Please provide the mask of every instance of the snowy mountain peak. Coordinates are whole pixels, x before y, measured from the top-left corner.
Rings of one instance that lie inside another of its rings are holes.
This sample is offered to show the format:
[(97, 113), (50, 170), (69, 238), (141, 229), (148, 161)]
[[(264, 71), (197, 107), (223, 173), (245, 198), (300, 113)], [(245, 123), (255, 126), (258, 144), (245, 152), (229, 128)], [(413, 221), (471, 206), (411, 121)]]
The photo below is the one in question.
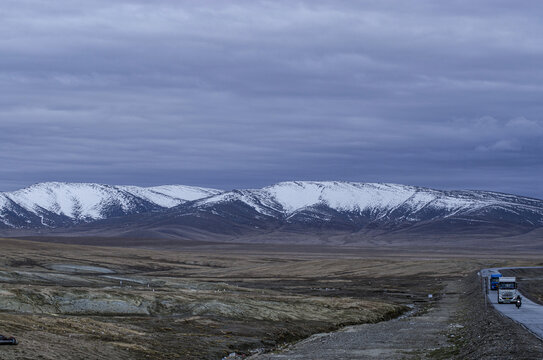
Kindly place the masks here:
[(162, 207), (169, 208), (178, 205), (187, 201), (192, 201), (222, 193), (224, 191), (213, 189), (180, 185), (161, 185), (163, 186), (148, 187), (126, 186), (117, 186), (117, 188), (138, 196), (146, 200), (154, 203)]
[(352, 210), (378, 206), (379, 207), (386, 207), (397, 206), (405, 201), (416, 193), (417, 188), (400, 185), (373, 183), (331, 182), (319, 182), (308, 181), (304, 182), (285, 182), (262, 189), (270, 196), (282, 206), (288, 214), (303, 208), (320, 204), (324, 204), (336, 209)]
[(0, 193), (0, 225), (12, 227), (54, 226), (93, 221), (110, 217), (126, 215), (168, 208), (190, 201), (218, 194), (220, 190), (178, 185), (171, 185), (151, 187), (123, 186), (116, 186), (92, 183), (45, 182), (32, 185), (18, 191)]
[[(508, 228), (516, 226), (531, 228), (543, 226), (543, 200), (485, 191), (443, 191), (397, 184), (326, 181), (291, 181), (276, 184), (259, 189), (242, 189), (224, 192), (219, 190), (179, 185), (167, 185), (151, 187), (117, 186), (88, 183), (69, 183), (53, 182), (37, 184), (17, 191), (0, 193), (0, 228), (23, 228), (66, 227), (129, 215), (142, 214), (128, 218), (125, 228), (134, 229), (143, 223), (147, 226), (184, 226), (194, 227), (206, 231), (231, 231), (238, 234), (248, 229), (280, 229), (312, 227), (357, 231), (364, 228), (393, 229), (432, 223), (490, 224), (494, 227)], [(119, 224), (118, 218), (107, 224)], [(102, 226), (100, 221), (96, 226)]]
[(328, 211), (348, 213), (352, 216), (378, 221), (392, 218), (416, 221), (438, 217), (444, 218), (477, 213), (512, 213), (525, 211), (531, 215), (531, 222), (535, 221), (543, 225), (543, 201), (512, 195), (480, 191), (442, 191), (419, 187), (384, 183), (365, 183), (326, 181), (293, 181), (284, 182), (258, 189), (227, 192), (196, 202), (196, 206), (208, 208), (220, 203), (241, 202), (258, 213), (269, 216), (290, 219), (301, 213), (307, 214), (312, 212), (321, 216), (324, 208)]
[(401, 185), (377, 183), (363, 183), (328, 181), (319, 182), (313, 181), (294, 181), (292, 182), (283, 182), (260, 189), (228, 192), (215, 197), (207, 198), (203, 202), (208, 204), (236, 199), (254, 206), (254, 199), (258, 199), (259, 202), (288, 215), (306, 208), (318, 205), (324, 205), (338, 210), (357, 211), (369, 208), (394, 208), (415, 197), (418, 192), (420, 197), (426, 197), (428, 201), (435, 199), (437, 195), (430, 195), (435, 191), (428, 189), (421, 194), (419, 188)]

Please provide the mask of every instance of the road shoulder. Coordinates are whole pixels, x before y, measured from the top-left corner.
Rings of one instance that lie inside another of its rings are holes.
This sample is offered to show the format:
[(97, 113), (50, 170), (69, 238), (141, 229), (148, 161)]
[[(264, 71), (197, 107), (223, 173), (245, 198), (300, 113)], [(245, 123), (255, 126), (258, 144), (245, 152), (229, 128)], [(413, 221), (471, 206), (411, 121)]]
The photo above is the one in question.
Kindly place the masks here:
[(449, 359), (505, 359), (518, 358), (521, 354), (523, 359), (543, 359), (543, 342), (518, 324), (500, 314), (485, 300), (478, 276), (474, 273), (460, 280), (449, 281), (435, 306), (422, 315), (415, 316), (373, 324), (367, 324), (348, 327), (336, 332), (316, 335), (295, 344), (280, 352), (260, 355), (250, 358), (256, 360), (303, 359)]

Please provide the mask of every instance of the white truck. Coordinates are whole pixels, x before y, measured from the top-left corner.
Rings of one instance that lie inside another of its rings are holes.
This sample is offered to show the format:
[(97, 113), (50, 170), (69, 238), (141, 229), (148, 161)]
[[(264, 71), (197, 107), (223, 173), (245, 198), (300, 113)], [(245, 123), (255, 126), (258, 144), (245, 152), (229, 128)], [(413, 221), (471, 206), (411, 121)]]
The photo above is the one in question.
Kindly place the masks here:
[(516, 303), (517, 299), (519, 296), (517, 289), (516, 277), (500, 277), (499, 280), (497, 294), (497, 299), (499, 304), (506, 303)]

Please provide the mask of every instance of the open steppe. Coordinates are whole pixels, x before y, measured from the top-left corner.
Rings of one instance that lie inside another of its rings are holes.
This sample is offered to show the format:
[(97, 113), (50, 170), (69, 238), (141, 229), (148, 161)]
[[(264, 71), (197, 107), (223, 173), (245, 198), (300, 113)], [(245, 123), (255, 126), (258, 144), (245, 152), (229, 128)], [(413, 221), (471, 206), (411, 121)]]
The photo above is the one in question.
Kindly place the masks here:
[(0, 243), (0, 334), (17, 336), (20, 345), (0, 348), (1, 359), (218, 359), (233, 352), (242, 353), (271, 350), (319, 332), (333, 331), (347, 325), (381, 322), (408, 312), (412, 316), (425, 313), (441, 300), (445, 286), (453, 281), (469, 279), (479, 268), (503, 265), (538, 265), (538, 256), (531, 254), (515, 255), (489, 253), (470, 256), (468, 251), (442, 251), (434, 253), (425, 250), (391, 249), (344, 249), (321, 247), (279, 247), (271, 245), (223, 245), (188, 243), (174, 251), (62, 244), (24, 240), (2, 239)]

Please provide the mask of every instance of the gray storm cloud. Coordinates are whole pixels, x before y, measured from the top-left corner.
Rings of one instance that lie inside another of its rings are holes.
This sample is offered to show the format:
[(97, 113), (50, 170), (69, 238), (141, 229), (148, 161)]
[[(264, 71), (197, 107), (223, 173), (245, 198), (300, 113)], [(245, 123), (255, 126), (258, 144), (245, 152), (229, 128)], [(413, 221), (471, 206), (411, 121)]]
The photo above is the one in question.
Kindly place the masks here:
[(33, 1), (5, 1), (0, 16), (0, 190), (12, 190), (35, 182), (53, 180), (145, 185), (179, 183), (224, 188), (261, 186), (283, 180), (300, 179), (396, 182), (440, 188), (462, 188), (495, 190), (543, 197), (543, 160), (543, 121), (541, 117), (543, 44), (540, 40), (543, 28), (538, 16), (543, 8), (539, 2), (527, 2), (521, 7), (506, 1), (467, 2), (403, 1), (334, 2), (314, 1), (175, 1), (60, 1), (51, 2)]

